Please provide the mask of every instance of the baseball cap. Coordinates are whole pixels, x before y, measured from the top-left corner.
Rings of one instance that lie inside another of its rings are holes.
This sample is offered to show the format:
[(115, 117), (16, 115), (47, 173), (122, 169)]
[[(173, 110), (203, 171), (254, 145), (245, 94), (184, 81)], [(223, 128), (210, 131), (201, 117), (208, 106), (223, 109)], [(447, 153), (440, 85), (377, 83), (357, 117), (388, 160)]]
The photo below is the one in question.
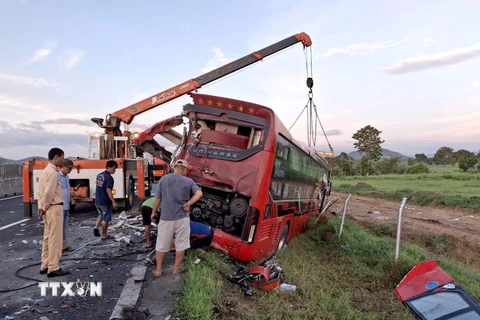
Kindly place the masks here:
[(63, 166), (70, 167), (68, 168), (73, 168), (74, 166), (74, 162), (73, 164), (72, 160), (68, 159), (64, 159), (63, 162)]
[(183, 160), (178, 160), (175, 162), (175, 166), (181, 166), (187, 168), (188, 168), (189, 165), (187, 161)]

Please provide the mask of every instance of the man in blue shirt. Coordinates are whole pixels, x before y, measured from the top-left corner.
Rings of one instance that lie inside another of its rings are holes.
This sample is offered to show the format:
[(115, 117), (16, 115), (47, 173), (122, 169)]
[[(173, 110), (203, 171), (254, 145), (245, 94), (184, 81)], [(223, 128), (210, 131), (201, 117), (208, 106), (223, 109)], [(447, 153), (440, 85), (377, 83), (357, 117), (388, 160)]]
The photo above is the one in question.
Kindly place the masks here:
[(173, 173), (162, 176), (157, 185), (152, 211), (152, 220), (156, 220), (157, 210), (161, 202), (161, 214), (160, 221), (157, 228), (158, 232), (156, 246), (156, 258), (157, 264), (153, 274), (158, 277), (162, 276), (162, 266), (164, 254), (170, 251), (172, 239), (175, 239), (176, 256), (173, 271), (173, 275), (180, 275), (180, 265), (183, 260), (186, 249), (190, 248), (190, 206), (196, 203), (203, 195), (202, 191), (192, 179), (185, 176), (189, 167), (187, 161), (183, 160), (179, 160), (175, 162)]
[(213, 241), (214, 233), (214, 229), (209, 226), (209, 225), (202, 223), (194, 221), (190, 221), (190, 227), (191, 233), (190, 237), (191, 243), (191, 248), (204, 253), (206, 252), (203, 250), (211, 246), (214, 249), (221, 251), (224, 255), (228, 255), (228, 250), (220, 246), (220, 245)]
[(70, 185), (69, 178), (68, 174), (71, 172), (74, 165), (70, 159), (64, 159), (61, 168), (59, 172), (59, 179), (60, 179), (63, 198), (63, 214), (64, 218), (63, 223), (63, 246), (62, 251), (73, 251), (73, 248), (67, 245), (66, 239), (66, 235), (69, 221), (69, 212), (71, 199), (70, 192)]
[(100, 236), (99, 227), (102, 223), (102, 240), (111, 239), (112, 237), (107, 235), (108, 224), (111, 220), (112, 216), (112, 207), (114, 211), (119, 207), (115, 200), (112, 192), (114, 185), (114, 179), (112, 174), (114, 174), (118, 165), (113, 159), (106, 162), (106, 170), (103, 172), (97, 175), (96, 182), (95, 204), (99, 215), (94, 230), (94, 235), (98, 238)]

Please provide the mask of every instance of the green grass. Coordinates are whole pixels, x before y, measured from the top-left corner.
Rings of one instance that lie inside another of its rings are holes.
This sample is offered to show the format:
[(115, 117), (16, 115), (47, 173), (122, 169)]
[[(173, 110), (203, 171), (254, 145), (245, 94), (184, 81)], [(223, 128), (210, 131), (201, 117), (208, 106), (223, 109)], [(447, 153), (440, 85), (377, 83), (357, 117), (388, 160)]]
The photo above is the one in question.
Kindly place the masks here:
[[(297, 292), (267, 292), (255, 289), (252, 297), (245, 296), (240, 288), (221, 279), (217, 270), (229, 267), (214, 254), (210, 254), (207, 262), (194, 266), (189, 259), (186, 277), (177, 309), (182, 319), (213, 319), (215, 316), (222, 319), (397, 319), (409, 319), (413, 317), (392, 292), (397, 284), (414, 265), (428, 259), (433, 258), (476, 299), (480, 299), (479, 277), (463, 265), (421, 248), (415, 245), (402, 245), (399, 262), (394, 262), (394, 241), (390, 238), (376, 236), (350, 221), (346, 222), (342, 239), (338, 239), (339, 219), (332, 219), (325, 225), (318, 225), (293, 239), (287, 249), (276, 255), (285, 273), (287, 283), (297, 285)], [(392, 231), (379, 229), (380, 235)], [(432, 238), (427, 241), (436, 241)]]
[[(187, 270), (185, 273), (184, 283), (179, 293), (179, 297), (174, 309), (175, 316), (184, 319), (215, 319), (214, 309), (220, 302), (220, 296), (223, 285), (222, 280), (219, 274), (218, 270), (225, 270), (229, 268), (216, 254), (202, 255), (195, 251), (191, 251), (185, 258), (185, 266)], [(202, 261), (197, 265), (193, 263), (198, 257), (202, 257)]]
[(466, 208), (480, 211), (480, 171), (472, 171), (464, 172), (457, 168), (452, 166), (429, 166), (431, 173), (414, 175), (409, 174), (401, 175), (377, 175), (371, 176), (333, 177), (333, 190), (342, 192), (373, 196), (396, 200), (406, 197), (417, 204), (424, 205), (434, 202), (441, 205)]

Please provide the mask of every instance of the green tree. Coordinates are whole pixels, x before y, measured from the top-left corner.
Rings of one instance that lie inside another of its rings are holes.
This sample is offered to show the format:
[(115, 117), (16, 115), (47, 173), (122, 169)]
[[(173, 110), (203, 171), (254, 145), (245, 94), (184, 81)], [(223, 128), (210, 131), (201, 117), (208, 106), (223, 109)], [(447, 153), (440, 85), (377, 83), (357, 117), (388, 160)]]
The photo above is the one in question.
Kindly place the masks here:
[(382, 132), (370, 125), (368, 125), (360, 129), (351, 137), (355, 140), (354, 147), (361, 153), (365, 155), (362, 158), (362, 174), (368, 175), (371, 170), (373, 161), (380, 159), (382, 155), (382, 151), (381, 144), (385, 142), (384, 140), (381, 140), (380, 135)]
[(346, 154), (346, 153), (342, 152), (341, 154), (334, 158), (333, 163), (334, 161), (334, 165), (338, 168), (337, 172), (341, 174), (349, 176), (354, 175), (355, 175), (354, 168), (354, 159)]
[(416, 162), (421, 163), (421, 162), (426, 163), (430, 162), (429, 161), (429, 158), (423, 153), (421, 154), (415, 154), (415, 158)]
[(456, 152), (458, 164), (458, 167), (464, 171), (468, 171), (469, 168), (474, 168), (478, 161), (478, 159), (475, 153), (462, 149)]
[(448, 164), (453, 164), (455, 161), (454, 151), (452, 148), (444, 146), (438, 149), (434, 156), (435, 164), (439, 164), (444, 166)]

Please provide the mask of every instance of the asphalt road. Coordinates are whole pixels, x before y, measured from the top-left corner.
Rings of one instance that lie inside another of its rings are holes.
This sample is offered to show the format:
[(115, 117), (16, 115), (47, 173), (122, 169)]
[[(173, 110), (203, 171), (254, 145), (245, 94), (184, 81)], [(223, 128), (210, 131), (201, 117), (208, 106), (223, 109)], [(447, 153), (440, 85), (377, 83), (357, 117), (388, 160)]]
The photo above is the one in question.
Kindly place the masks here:
[[(34, 205), (34, 216), (29, 220), (6, 228), (7, 225), (24, 219), (22, 197), (0, 201), (0, 315), (0, 319), (38, 319), (42, 316), (46, 316), (49, 320), (64, 319), (109, 319), (114, 309), (128, 279), (132, 277), (130, 272), (134, 266), (145, 266), (144, 256), (138, 256), (138, 251), (141, 247), (142, 243), (132, 244), (111, 240), (101, 241), (93, 235), (93, 225), (96, 217), (96, 213), (93, 206), (87, 204), (77, 205), (76, 211), (71, 214), (69, 230), (67, 234), (67, 241), (72, 247), (81, 249), (62, 258), (61, 267), (72, 273), (64, 277), (52, 278), (39, 274), (41, 246), (38, 242), (43, 239), (43, 226), (36, 217), (36, 209)], [(63, 290), (59, 288), (59, 294), (55, 297), (51, 296), (51, 291), (47, 290), (47, 296), (43, 297), (36, 281), (18, 278), (15, 274), (21, 267), (27, 267), (20, 271), (20, 275), (33, 278), (39, 281), (51, 281), (74, 282), (81, 280), (88, 282), (102, 282), (102, 297), (61, 296)], [(110, 231), (112, 235), (122, 232), (133, 233), (133, 229), (122, 229)], [(96, 246), (88, 246), (82, 249), (81, 246), (97, 240)], [(118, 254), (130, 254), (124, 257), (114, 258)], [(121, 261), (117, 259), (131, 259), (136, 261)], [(30, 288), (15, 290), (32, 284)], [(1, 292), (6, 290), (13, 290), (10, 292)], [(67, 260), (73, 258), (78, 260)], [(111, 260), (101, 260), (107, 258)]]

